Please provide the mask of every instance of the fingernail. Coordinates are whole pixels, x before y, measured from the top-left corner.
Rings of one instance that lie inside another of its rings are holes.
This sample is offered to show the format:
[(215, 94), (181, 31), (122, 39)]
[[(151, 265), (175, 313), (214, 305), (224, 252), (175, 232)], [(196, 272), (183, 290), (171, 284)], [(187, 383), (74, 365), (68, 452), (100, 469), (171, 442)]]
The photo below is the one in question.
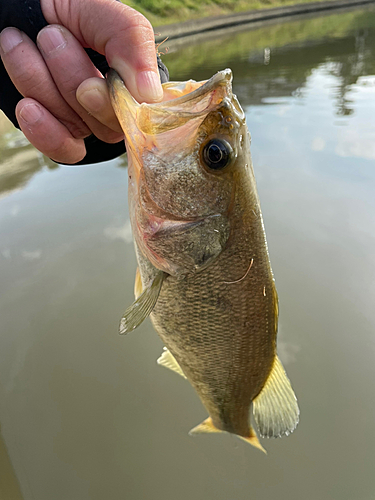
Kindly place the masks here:
[(82, 106), (88, 111), (93, 113), (100, 112), (103, 108), (105, 104), (104, 98), (101, 93), (98, 89), (92, 89), (77, 93), (77, 99)]
[(60, 50), (66, 46), (67, 41), (63, 33), (59, 28), (50, 26), (43, 29), (38, 35), (37, 39), (37, 43), (40, 49), (47, 55), (49, 55), (55, 51)]
[(163, 95), (163, 90), (160, 82), (160, 78), (158, 74), (154, 72), (150, 71), (143, 71), (145, 72), (138, 73), (136, 79), (137, 88), (140, 95), (146, 102), (151, 102), (155, 101), (158, 102), (162, 99)]
[(34, 124), (41, 118), (42, 114), (41, 108), (36, 104), (32, 103), (28, 104), (27, 104), (21, 108), (19, 114), (23, 121), (29, 125), (33, 125)]
[(0, 39), (1, 49), (4, 54), (9, 52), (23, 41), (22, 33), (18, 29), (14, 28), (7, 28), (1, 32)]

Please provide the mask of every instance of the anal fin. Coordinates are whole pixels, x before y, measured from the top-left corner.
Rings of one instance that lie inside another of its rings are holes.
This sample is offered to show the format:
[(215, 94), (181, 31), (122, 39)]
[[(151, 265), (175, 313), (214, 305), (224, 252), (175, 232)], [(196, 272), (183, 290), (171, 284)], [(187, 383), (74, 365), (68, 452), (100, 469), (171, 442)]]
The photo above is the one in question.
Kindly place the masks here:
[(177, 373), (186, 379), (186, 377), (181, 368), (174, 357), (171, 353), (167, 348), (164, 348), (162, 355), (157, 359), (157, 363), (160, 365), (165, 367)]
[[(192, 435), (204, 433), (219, 433), (226, 432), (217, 428), (213, 423), (211, 417), (209, 417), (197, 426), (192, 429), (189, 433), (189, 435)], [(250, 433), (249, 437), (245, 437), (237, 435), (236, 436), (250, 444), (256, 448), (262, 451), (267, 454), (266, 450), (262, 447), (256, 434), (253, 428), (250, 426)]]
[(162, 284), (166, 276), (166, 275), (163, 271), (159, 271), (150, 283), (132, 305), (127, 308), (121, 319), (119, 327), (119, 333), (122, 335), (131, 332), (141, 324), (152, 311), (158, 299)]
[(237, 436), (241, 439), (250, 444), (254, 447), (260, 450), (266, 454), (267, 454), (267, 452), (263, 447), (259, 441), (259, 440), (253, 428), (251, 426), (250, 428), (250, 435), (249, 437)]
[(297, 400), (288, 378), (278, 357), (276, 355), (272, 370), (261, 392), (253, 401), (253, 413), (261, 437), (276, 437), (287, 436), (295, 430), (299, 420), (299, 410)]

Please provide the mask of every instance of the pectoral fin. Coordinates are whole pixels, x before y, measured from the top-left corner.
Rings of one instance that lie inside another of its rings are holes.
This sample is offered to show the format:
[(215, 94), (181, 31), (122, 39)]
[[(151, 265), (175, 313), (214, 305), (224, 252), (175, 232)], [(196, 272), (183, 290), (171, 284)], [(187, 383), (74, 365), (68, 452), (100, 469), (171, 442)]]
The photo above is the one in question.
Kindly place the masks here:
[(121, 319), (119, 329), (119, 333), (122, 335), (128, 333), (138, 327), (152, 311), (158, 298), (162, 284), (166, 276), (165, 272), (159, 271), (154, 278), (132, 305), (128, 307)]
[(289, 380), (280, 361), (276, 355), (272, 371), (267, 380), (265, 385), (259, 395), (253, 401), (253, 413), (261, 437), (280, 437), (284, 435), (288, 435), (293, 432), (297, 425), (299, 420), (299, 410), (297, 401)]
[(181, 368), (174, 357), (171, 353), (167, 348), (164, 348), (164, 350), (161, 356), (157, 359), (157, 363), (160, 365), (165, 367), (177, 373), (186, 379), (186, 377)]
[[(209, 417), (197, 426), (192, 429), (189, 433), (189, 435), (192, 435), (204, 433), (218, 433), (225, 432), (216, 428), (212, 421), (211, 417)], [(249, 437), (245, 437), (237, 435), (237, 437), (243, 440), (267, 454), (266, 450), (262, 447), (254, 430), (250, 425), (250, 433)]]

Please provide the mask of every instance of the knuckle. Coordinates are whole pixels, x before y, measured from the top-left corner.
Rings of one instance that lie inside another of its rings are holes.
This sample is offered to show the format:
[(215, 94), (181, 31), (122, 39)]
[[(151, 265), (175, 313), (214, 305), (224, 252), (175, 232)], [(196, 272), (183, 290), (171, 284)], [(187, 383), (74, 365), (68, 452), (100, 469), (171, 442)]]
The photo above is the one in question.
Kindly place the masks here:
[(148, 46), (155, 52), (155, 44), (153, 34), (151, 38), (148, 32), (144, 30), (140, 30), (137, 26), (132, 28), (128, 29), (127, 36), (128, 43), (131, 48), (135, 49), (140, 47), (144, 48)]
[(13, 72), (9, 72), (15, 85), (20, 91), (23, 94), (30, 94), (41, 85), (41, 81), (38, 73), (36, 69), (32, 68), (24, 68), (23, 71), (20, 67), (20, 71), (16, 70)]
[(75, 140), (67, 139), (60, 143), (55, 147), (50, 148), (47, 154), (50, 158), (57, 162), (72, 164), (76, 163), (80, 161), (84, 158), (85, 154), (85, 150), (84, 145), (78, 144)]
[(64, 143), (60, 143), (55, 145), (50, 145), (47, 150), (43, 151), (44, 154), (52, 159), (57, 162), (66, 162), (66, 156), (67, 158), (66, 149)]
[(97, 131), (95, 132), (95, 136), (102, 141), (108, 143), (113, 144), (119, 142), (123, 139), (122, 135), (114, 131), (107, 129), (105, 130)]
[(134, 27), (139, 29), (143, 29), (153, 33), (153, 29), (151, 23), (142, 14), (137, 11), (132, 9), (132, 14), (128, 15), (127, 22), (127, 27), (130, 28)]
[(137, 47), (142, 46), (146, 44), (150, 44), (154, 47), (154, 33), (151, 25), (146, 18), (140, 15), (140, 17), (134, 16), (129, 24), (124, 29), (124, 35), (128, 43), (132, 47)]
[(61, 120), (61, 122), (69, 131), (72, 136), (76, 139), (83, 139), (91, 135), (91, 131), (89, 128), (83, 121), (79, 120), (73, 122), (71, 121)]
[(45, 154), (55, 161), (60, 162), (64, 162), (65, 160), (64, 155), (65, 157), (65, 148), (63, 145), (59, 144), (59, 145), (54, 147), (54, 146), (48, 148), (48, 151), (43, 152)]
[(69, 70), (64, 73), (58, 67), (56, 72), (56, 68), (51, 68), (52, 77), (56, 86), (64, 96), (65, 100), (68, 100), (68, 98), (75, 98), (76, 89), (78, 88), (77, 82), (77, 78), (76, 74), (72, 74)]
[(45, 74), (45, 65), (41, 61), (40, 56), (36, 55), (33, 48), (23, 42), (24, 47), (20, 49), (16, 48), (6, 59), (5, 64), (6, 69), (9, 75), (12, 79), (15, 85), (27, 86), (31, 85), (33, 86), (43, 78), (40, 76)]

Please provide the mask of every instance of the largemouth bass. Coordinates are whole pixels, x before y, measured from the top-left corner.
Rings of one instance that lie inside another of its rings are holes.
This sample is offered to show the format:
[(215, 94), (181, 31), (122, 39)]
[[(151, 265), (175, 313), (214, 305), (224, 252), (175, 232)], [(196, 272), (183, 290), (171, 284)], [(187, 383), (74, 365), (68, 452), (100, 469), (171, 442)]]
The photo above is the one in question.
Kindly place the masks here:
[(257, 447), (263, 449), (250, 422), (251, 407), (261, 437), (277, 437), (290, 434), (297, 426), (299, 414), (296, 398), (276, 352), (276, 340), (278, 320), (278, 299), (269, 258), (263, 222), (250, 153), (250, 135), (247, 129), (244, 113), (232, 91), (232, 74), (230, 70), (221, 71), (205, 82), (171, 82), (163, 85), (165, 101), (155, 104), (137, 104), (115, 71), (111, 70), (107, 78), (112, 104), (125, 134), (129, 174), (129, 204), (138, 265), (135, 287), (136, 300), (125, 312), (120, 324), (120, 334), (132, 331), (149, 315), (166, 348), (158, 362), (188, 379), (198, 394), (210, 417), (190, 432), (227, 432), (235, 434)]

